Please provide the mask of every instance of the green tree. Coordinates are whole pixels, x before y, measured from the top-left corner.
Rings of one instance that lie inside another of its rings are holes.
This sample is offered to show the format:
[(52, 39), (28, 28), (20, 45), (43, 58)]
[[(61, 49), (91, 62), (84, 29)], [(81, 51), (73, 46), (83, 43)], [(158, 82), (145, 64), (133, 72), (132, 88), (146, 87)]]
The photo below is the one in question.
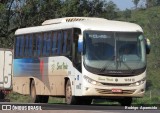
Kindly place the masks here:
[(13, 41), (13, 37), (16, 29), (24, 27), (34, 26), (41, 25), (42, 22), (48, 19), (51, 19), (65, 17), (82, 16), (89, 17), (87, 16), (94, 17), (101, 17), (111, 19), (113, 19), (117, 17), (118, 11), (117, 6), (112, 2), (108, 2), (101, 0), (4, 0), (6, 1), (1, 0), (0, 3), (0, 41), (1, 47), (12, 47)]
[(105, 5), (104, 1), (94, 0), (90, 2), (89, 3), (89, 7), (90, 11), (89, 9), (89, 15), (92, 16), (98, 17), (104, 12), (103, 7), (104, 3)]
[(58, 18), (62, 16), (61, 9), (62, 11), (62, 2), (63, 4), (62, 0), (41, 0), (41, 4), (39, 14), (40, 12), (40, 17), (42, 21), (49, 19), (51, 19)]
[(131, 18), (131, 10), (127, 9), (123, 12), (123, 14), (127, 22), (128, 17), (129, 18)]
[[(87, 0), (65, 0), (62, 5), (61, 14), (62, 12), (62, 17), (71, 16), (87, 16), (94, 17), (92, 16), (97, 17), (107, 17), (103, 14), (110, 12), (111, 13), (115, 12), (115, 11), (114, 7), (115, 9), (115, 4), (112, 3), (114, 2), (110, 2), (108, 3), (104, 1), (96, 0), (89, 1)], [(112, 11), (113, 9), (114, 11)]]
[(137, 10), (138, 4), (140, 0), (133, 0), (133, 2)]
[(104, 9), (103, 7), (104, 12), (102, 14), (104, 15), (101, 17), (104, 17), (108, 19), (114, 19), (118, 17), (119, 16), (118, 13), (119, 9), (117, 8), (116, 3), (115, 5), (112, 1), (108, 1), (110, 2), (106, 2), (104, 5)]
[(12, 7), (14, 0), (7, 0), (9, 1), (1, 2), (0, 5), (0, 16), (1, 14), (0, 19), (0, 47), (11, 47), (13, 43), (12, 44), (13, 38), (12, 39), (13, 32), (18, 28), (16, 28), (12, 26), (11, 25), (11, 19), (12, 19), (14, 14), (12, 8)]
[(156, 5), (156, 0), (146, 0), (146, 7), (148, 8), (152, 7)]
[(80, 6), (79, 8), (80, 5), (80, 0), (65, 0), (62, 5), (61, 14), (62, 17), (69, 17), (74, 16), (78, 16), (82, 13), (80, 12), (79, 11)]
[(156, 0), (156, 5), (159, 6), (160, 4), (160, 0)]

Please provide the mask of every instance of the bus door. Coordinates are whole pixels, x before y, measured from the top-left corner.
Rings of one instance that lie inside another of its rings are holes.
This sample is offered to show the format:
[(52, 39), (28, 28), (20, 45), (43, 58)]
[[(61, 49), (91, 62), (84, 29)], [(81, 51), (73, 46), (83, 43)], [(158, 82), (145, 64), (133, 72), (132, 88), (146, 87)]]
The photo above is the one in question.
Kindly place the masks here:
[(82, 76), (81, 61), (81, 53), (78, 52), (78, 40), (80, 32), (81, 32), (80, 29), (74, 29), (74, 34), (72, 46), (72, 56), (75, 70), (74, 74), (75, 72), (75, 86), (74, 84), (75, 88), (75, 95), (77, 96), (81, 96), (82, 92)]

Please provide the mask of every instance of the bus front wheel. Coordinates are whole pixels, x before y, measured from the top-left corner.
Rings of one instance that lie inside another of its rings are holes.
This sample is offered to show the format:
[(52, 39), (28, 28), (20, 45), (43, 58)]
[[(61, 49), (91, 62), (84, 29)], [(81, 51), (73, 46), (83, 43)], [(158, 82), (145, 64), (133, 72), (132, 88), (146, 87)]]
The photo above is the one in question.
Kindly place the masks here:
[(71, 85), (70, 81), (68, 80), (66, 84), (65, 91), (65, 99), (67, 104), (77, 104), (76, 97), (74, 96), (72, 96), (72, 92)]
[(49, 96), (41, 95), (37, 98), (39, 98), (40, 103), (48, 103)]
[(34, 80), (31, 81), (30, 92), (31, 102), (34, 103), (38, 103), (39, 102), (39, 98), (37, 94), (36, 96), (36, 89)]

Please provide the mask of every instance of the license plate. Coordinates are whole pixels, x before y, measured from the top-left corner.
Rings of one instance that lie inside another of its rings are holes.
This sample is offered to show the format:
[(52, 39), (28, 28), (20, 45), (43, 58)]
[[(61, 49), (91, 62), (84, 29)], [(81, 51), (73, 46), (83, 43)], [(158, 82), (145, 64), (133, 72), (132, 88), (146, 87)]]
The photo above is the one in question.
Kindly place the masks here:
[(120, 89), (112, 89), (112, 92), (115, 93), (122, 93), (122, 90)]

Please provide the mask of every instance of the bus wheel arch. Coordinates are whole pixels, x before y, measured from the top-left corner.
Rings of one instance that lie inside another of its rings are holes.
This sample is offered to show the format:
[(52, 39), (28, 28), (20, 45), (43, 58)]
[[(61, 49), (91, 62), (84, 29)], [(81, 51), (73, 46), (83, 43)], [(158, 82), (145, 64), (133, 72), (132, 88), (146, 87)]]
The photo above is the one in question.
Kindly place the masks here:
[(35, 80), (32, 78), (30, 78), (30, 92), (31, 102), (36, 103), (40, 102), (39, 101), (38, 95), (36, 93)]
[(72, 92), (71, 83), (69, 79), (70, 78), (65, 78), (65, 100), (67, 104), (77, 104), (77, 100), (75, 96), (72, 95)]

